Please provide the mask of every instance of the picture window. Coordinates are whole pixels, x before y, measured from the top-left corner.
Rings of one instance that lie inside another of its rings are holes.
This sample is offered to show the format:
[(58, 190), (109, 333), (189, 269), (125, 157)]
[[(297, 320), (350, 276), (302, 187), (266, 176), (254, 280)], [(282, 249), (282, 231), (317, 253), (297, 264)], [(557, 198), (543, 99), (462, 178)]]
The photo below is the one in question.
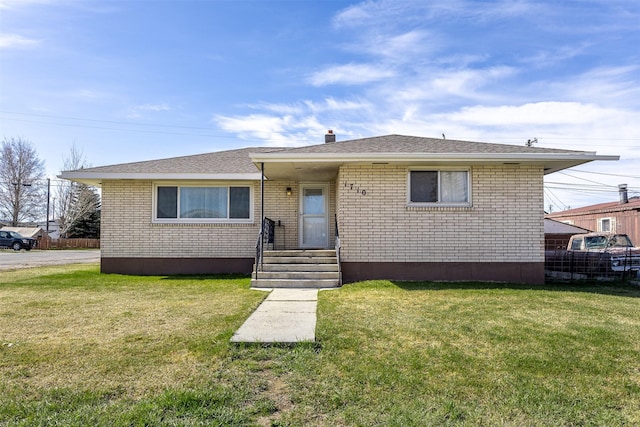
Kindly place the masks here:
[(155, 195), (155, 220), (171, 222), (177, 221), (190, 222), (224, 222), (247, 221), (251, 220), (251, 188), (247, 186), (183, 186), (157, 185)]

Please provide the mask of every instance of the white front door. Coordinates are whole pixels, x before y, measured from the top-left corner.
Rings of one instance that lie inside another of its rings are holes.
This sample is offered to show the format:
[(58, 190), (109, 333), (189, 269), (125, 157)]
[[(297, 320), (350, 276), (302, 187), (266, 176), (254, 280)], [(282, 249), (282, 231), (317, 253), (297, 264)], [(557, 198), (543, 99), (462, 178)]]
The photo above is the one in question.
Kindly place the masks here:
[(328, 184), (308, 184), (300, 184), (300, 227), (300, 248), (328, 248)]

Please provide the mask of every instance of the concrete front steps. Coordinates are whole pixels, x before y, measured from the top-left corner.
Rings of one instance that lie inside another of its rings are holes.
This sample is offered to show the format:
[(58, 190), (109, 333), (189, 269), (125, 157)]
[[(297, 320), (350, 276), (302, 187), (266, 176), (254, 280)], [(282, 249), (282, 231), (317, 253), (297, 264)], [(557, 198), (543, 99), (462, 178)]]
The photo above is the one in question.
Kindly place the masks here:
[(263, 257), (262, 270), (258, 272), (258, 279), (255, 279), (255, 264), (251, 282), (251, 287), (262, 288), (334, 288), (340, 286), (340, 273), (335, 250), (265, 250)]

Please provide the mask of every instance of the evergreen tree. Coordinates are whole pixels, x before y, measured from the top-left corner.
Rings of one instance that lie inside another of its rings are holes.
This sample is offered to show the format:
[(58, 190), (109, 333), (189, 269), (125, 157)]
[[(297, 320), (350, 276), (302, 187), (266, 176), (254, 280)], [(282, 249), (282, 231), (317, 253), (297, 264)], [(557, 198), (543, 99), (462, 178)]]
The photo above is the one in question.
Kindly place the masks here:
[(100, 238), (100, 209), (101, 205), (100, 198), (95, 189), (84, 184), (78, 184), (74, 189), (72, 199), (70, 214), (73, 219), (66, 233), (66, 237), (71, 238)]

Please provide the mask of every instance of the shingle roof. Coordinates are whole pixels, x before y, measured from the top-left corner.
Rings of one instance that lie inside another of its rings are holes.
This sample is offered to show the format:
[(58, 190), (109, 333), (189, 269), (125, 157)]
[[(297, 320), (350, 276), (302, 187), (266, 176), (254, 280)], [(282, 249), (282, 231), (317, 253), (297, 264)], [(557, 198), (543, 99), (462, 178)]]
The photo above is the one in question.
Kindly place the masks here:
[(182, 173), (201, 174), (208, 174), (213, 172), (222, 174), (227, 173), (239, 174), (248, 173), (254, 173), (258, 170), (249, 157), (249, 153), (263, 153), (280, 151), (284, 148), (262, 147), (251, 147), (239, 149), (186, 156), (154, 160), (86, 168), (76, 171), (67, 172), (114, 173), (132, 173), (136, 174), (147, 173), (155, 173), (178, 174)]
[(579, 234), (588, 232), (592, 231), (584, 228), (580, 227), (570, 224), (563, 223), (549, 218), (544, 218), (544, 230), (545, 234)]
[(618, 212), (629, 210), (640, 210), (640, 197), (632, 197), (628, 199), (628, 203), (621, 204), (619, 201), (596, 204), (583, 207), (560, 211), (545, 215), (549, 218), (569, 216), (590, 214), (595, 213)]
[[(103, 179), (215, 179), (238, 180), (259, 178), (258, 163), (269, 163), (270, 173), (275, 179), (280, 164), (281, 176), (287, 168), (290, 178), (292, 170), (322, 170), (336, 169), (344, 161), (375, 161), (386, 160), (399, 162), (430, 161), (436, 159), (453, 162), (501, 162), (514, 161), (543, 162), (545, 174), (594, 160), (616, 160), (618, 156), (598, 156), (590, 152), (530, 147), (524, 145), (513, 145), (475, 142), (399, 135), (382, 136), (319, 144), (294, 148), (272, 147), (253, 147), (194, 155), (89, 168), (73, 171), (64, 171), (61, 177), (98, 186)], [(303, 169), (299, 162), (308, 163)], [(323, 165), (320, 169), (310, 164)]]
[(393, 134), (389, 135), (365, 138), (286, 149), (285, 153), (398, 153), (512, 153), (516, 154), (527, 153), (583, 153), (578, 151), (530, 147), (524, 145), (513, 145), (453, 140), (410, 136)]
[(256, 167), (249, 158), (249, 153), (333, 153), (337, 154), (346, 153), (512, 153), (582, 153), (577, 151), (499, 144), (463, 141), (398, 135), (388, 135), (293, 148), (273, 147), (253, 147), (194, 155), (87, 168), (81, 170), (85, 172), (126, 173), (191, 173), (195, 174), (220, 173), (256, 173)]

